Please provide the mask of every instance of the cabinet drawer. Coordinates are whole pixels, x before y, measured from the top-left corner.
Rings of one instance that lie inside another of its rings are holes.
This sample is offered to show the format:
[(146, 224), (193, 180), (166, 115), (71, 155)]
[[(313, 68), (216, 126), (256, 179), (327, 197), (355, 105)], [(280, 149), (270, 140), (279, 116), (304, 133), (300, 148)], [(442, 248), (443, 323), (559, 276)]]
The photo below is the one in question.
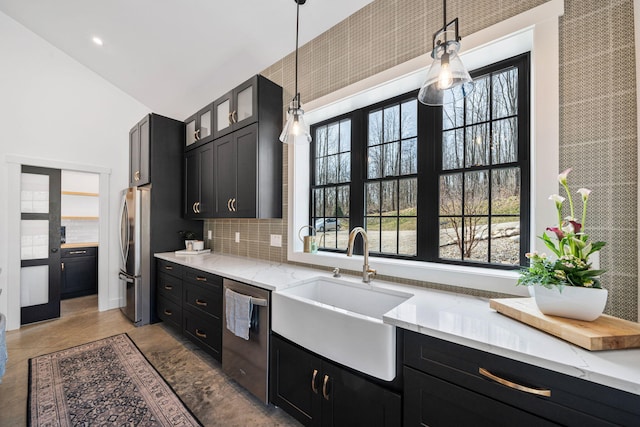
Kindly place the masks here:
[(183, 332), (189, 339), (197, 344), (219, 361), (221, 361), (222, 333), (222, 324), (220, 319), (205, 315), (185, 309), (183, 312)]
[(180, 278), (182, 277), (182, 273), (183, 267), (179, 264), (168, 261), (161, 259), (157, 259), (157, 272), (163, 272), (170, 275)]
[(61, 258), (68, 258), (93, 256), (97, 256), (97, 247), (83, 247), (79, 248), (65, 248), (61, 250)]
[(158, 294), (166, 298), (170, 299), (179, 304), (181, 303), (182, 297), (182, 280), (177, 277), (169, 275), (163, 272), (159, 272), (157, 280), (157, 288)]
[[(615, 424), (630, 425), (636, 424), (640, 416), (640, 396), (542, 368), (435, 338), (413, 332), (406, 332), (405, 337), (405, 365), (409, 366), (451, 383), (562, 424), (603, 425)], [(532, 390), (549, 390), (550, 396), (532, 394)], [(524, 390), (513, 389), (514, 383), (528, 388)], [(498, 379), (490, 379), (486, 375), (494, 375)]]
[(183, 306), (194, 312), (214, 316), (219, 319), (220, 319), (222, 308), (222, 296), (221, 287), (214, 285), (202, 285), (198, 283), (184, 282), (183, 285)]
[(221, 293), (223, 278), (214, 274), (208, 273), (203, 271), (190, 268), (184, 268), (183, 279), (190, 282), (203, 285), (213, 285), (212, 289), (218, 287)]
[(168, 299), (158, 295), (157, 304), (157, 314), (159, 318), (170, 326), (180, 330), (182, 323), (182, 309), (180, 304)]

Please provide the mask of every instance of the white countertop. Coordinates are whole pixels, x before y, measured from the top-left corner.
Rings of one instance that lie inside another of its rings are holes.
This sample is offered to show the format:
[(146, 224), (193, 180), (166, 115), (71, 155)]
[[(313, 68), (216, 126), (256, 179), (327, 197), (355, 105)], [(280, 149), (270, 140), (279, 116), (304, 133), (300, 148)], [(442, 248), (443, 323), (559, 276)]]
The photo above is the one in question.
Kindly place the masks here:
[[(395, 289), (415, 295), (384, 315), (384, 322), (392, 325), (530, 364), (640, 395), (640, 349), (605, 351), (589, 351), (562, 340), (502, 315), (489, 308), (488, 299), (380, 281), (373, 279), (372, 286)], [(298, 282), (316, 276), (331, 276), (331, 273), (289, 264), (272, 264), (266, 261), (220, 254), (177, 256), (173, 253), (159, 253), (156, 257), (274, 291), (292, 286)], [(357, 276), (343, 276), (345, 280), (361, 281)]]

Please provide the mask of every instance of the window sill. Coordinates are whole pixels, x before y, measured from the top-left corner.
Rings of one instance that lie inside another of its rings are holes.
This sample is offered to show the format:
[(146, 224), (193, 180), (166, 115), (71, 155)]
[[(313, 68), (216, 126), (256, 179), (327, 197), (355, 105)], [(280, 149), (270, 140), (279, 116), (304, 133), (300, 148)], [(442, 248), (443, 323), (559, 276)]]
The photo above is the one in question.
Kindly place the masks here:
[[(526, 287), (517, 287), (518, 272), (511, 270), (507, 271), (485, 268), (454, 265), (370, 257), (369, 262), (371, 267), (377, 270), (377, 274), (387, 276), (433, 283), (515, 295), (524, 296), (529, 296)], [(289, 252), (288, 257), (289, 261), (319, 266), (339, 268), (356, 271), (361, 271), (363, 266), (363, 257), (358, 255), (349, 258), (343, 254), (320, 252), (314, 254), (301, 252)]]

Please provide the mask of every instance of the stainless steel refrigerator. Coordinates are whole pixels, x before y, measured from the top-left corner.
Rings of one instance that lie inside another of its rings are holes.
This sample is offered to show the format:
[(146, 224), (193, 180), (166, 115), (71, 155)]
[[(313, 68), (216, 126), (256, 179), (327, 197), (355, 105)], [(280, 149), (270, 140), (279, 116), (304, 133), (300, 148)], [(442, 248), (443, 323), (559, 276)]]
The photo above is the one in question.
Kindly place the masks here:
[(137, 327), (151, 322), (151, 260), (152, 254), (150, 248), (150, 205), (151, 189), (147, 187), (133, 187), (122, 191), (121, 196), (120, 229), (120, 253), (121, 251), (119, 277), (125, 290), (125, 305), (120, 309)]

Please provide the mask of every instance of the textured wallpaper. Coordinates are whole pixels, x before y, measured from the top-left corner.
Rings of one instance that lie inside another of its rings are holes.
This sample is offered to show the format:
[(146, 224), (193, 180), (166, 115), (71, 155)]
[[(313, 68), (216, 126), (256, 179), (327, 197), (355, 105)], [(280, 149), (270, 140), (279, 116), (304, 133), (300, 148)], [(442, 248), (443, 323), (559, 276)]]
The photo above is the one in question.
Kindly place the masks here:
[[(606, 313), (631, 320), (637, 320), (638, 277), (637, 272), (637, 149), (633, 0), (565, 0), (565, 14), (560, 21), (560, 169), (573, 167), (570, 183), (594, 190), (589, 202), (589, 232), (594, 239), (609, 242), (601, 254), (601, 266), (608, 270), (601, 280), (610, 293)], [(377, 0), (300, 48), (299, 83), (303, 104), (430, 51), (432, 33), (442, 25), (442, 4), (440, 0)], [(286, 239), (298, 237), (286, 235), (287, 191), (287, 154), (285, 145), (283, 171), (283, 220), (208, 220), (204, 227), (214, 232), (213, 251), (286, 263)], [(540, 0), (447, 0), (447, 16), (452, 18), (458, 15), (462, 37), (544, 3)], [(294, 57), (292, 53), (260, 73), (284, 87), (283, 111), (294, 94)], [(485, 296), (494, 294), (412, 281), (402, 281), (407, 284), (445, 289)], [(269, 234), (283, 234), (283, 248), (274, 248), (269, 245)], [(235, 231), (240, 232), (240, 243), (234, 241)]]

